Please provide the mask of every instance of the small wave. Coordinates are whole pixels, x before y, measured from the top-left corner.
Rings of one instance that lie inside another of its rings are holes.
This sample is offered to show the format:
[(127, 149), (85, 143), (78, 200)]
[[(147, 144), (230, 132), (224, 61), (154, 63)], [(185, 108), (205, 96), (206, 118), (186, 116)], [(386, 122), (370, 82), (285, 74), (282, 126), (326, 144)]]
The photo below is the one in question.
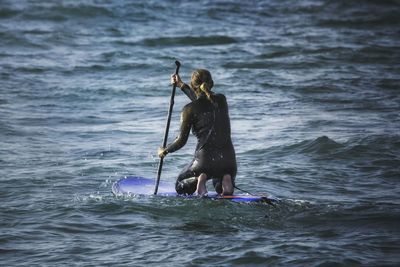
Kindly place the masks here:
[(325, 155), (329, 155), (333, 153), (338, 149), (343, 147), (343, 145), (333, 140), (326, 136), (322, 136), (312, 140), (307, 140), (291, 145), (277, 146), (266, 148), (249, 150), (244, 153), (245, 155), (258, 156), (279, 157), (284, 157), (288, 155), (299, 154), (310, 154)]
[(172, 37), (152, 38), (148, 38), (143, 40), (139, 42), (139, 44), (152, 47), (159, 46), (203, 46), (220, 45), (224, 45), (233, 44), (237, 42), (234, 38), (227, 36), (214, 35), (216, 36), (202, 36), (196, 37), (192, 36)]
[(72, 6), (74, 5), (68, 6), (58, 6), (51, 9), (50, 8), (50, 12), (53, 12), (63, 14), (68, 16), (77, 17), (84, 17), (82, 18), (91, 17), (96, 17), (101, 16), (110, 17), (114, 17), (114, 13), (108, 9), (109, 8), (99, 6), (89, 5), (79, 4), (81, 5)]
[[(306, 140), (292, 145), (280, 146), (276, 146), (246, 151), (244, 155), (256, 156), (281, 157), (296, 154), (300, 154), (315, 155), (322, 158), (345, 160), (351, 159), (354, 165), (360, 160), (367, 160), (370, 166), (382, 167), (386, 166), (392, 168), (398, 168), (400, 165), (400, 137), (395, 135), (394, 136), (380, 135), (375, 135), (357, 139), (352, 139), (344, 143), (339, 143), (326, 136), (322, 136), (312, 140)], [(324, 121), (315, 121), (314, 123), (320, 126), (330, 122)]]
[(263, 53), (257, 56), (260, 59), (268, 59), (277, 58), (294, 55), (299, 53), (303, 53), (304, 48), (297, 46), (278, 46), (274, 45), (276, 46), (268, 46), (265, 48), (268, 52)]
[(117, 150), (103, 150), (94, 149), (87, 151), (83, 156), (85, 159), (90, 158), (111, 158), (115, 156), (120, 156), (122, 155), (121, 151)]
[(20, 136), (26, 136), (31, 134), (29, 133), (27, 133), (13, 126), (8, 124), (9, 123), (4, 123), (0, 121), (0, 136), (13, 136), (11, 137)]
[(0, 32), (0, 38), (2, 41), (0, 47), (4, 45), (13, 46), (15, 46), (27, 48), (43, 48), (41, 49), (47, 48), (47, 44), (39, 44), (34, 42), (16, 32), (11, 32), (7, 31), (9, 32)]
[(114, 59), (121, 58), (125, 58), (133, 55), (129, 54), (124, 51), (112, 51), (110, 52), (105, 52), (101, 54), (101, 56), (106, 62), (110, 62)]
[[(340, 222), (347, 224), (347, 226), (359, 225), (361, 227), (369, 227), (372, 225), (390, 226), (395, 227), (399, 217), (398, 208), (398, 204), (394, 203), (371, 203), (373, 202), (366, 203), (361, 202), (353, 204), (347, 203), (325, 204), (316, 204), (311, 206), (307, 209), (308, 213), (307, 216), (296, 217), (301, 221), (308, 224), (308, 220), (312, 220), (316, 224), (320, 224), (321, 228), (325, 222), (329, 222), (333, 224)], [(300, 214), (304, 216), (304, 213)], [(320, 216), (316, 216), (317, 213)]]
[(258, 58), (263, 59), (267, 59), (278, 58), (292, 55), (297, 52), (295, 52), (290, 50), (286, 50), (288, 51), (274, 51), (266, 53), (264, 53), (258, 56)]
[[(386, 78), (382, 78), (378, 83), (379, 88), (381, 88), (385, 90), (396, 92), (396, 96), (397, 96), (397, 92), (399, 87), (398, 85), (400, 84), (400, 79), (394, 79)], [(400, 104), (400, 101), (399, 102)]]
[(132, 62), (134, 63), (125, 63), (116, 65), (106, 64), (94, 64), (82, 66), (75, 66), (72, 70), (68, 70), (63, 73), (68, 74), (69, 74), (73, 72), (80, 72), (78, 73), (85, 72), (95, 72), (110, 71), (114, 71), (118, 70), (123, 71), (123, 70), (142, 69), (148, 69), (152, 67), (152, 65), (144, 63), (136, 63)]
[(344, 57), (343, 60), (348, 60), (349, 62), (370, 64), (372, 63), (391, 64), (395, 65), (397, 62), (397, 58), (399, 58), (399, 53), (397, 47), (392, 44), (387, 46), (375, 45), (371, 45), (367, 46), (355, 51), (351, 54), (348, 54), (347, 57)]
[[(335, 157), (346, 158), (360, 158), (379, 159), (383, 160), (386, 159), (393, 159), (399, 163), (400, 163), (400, 136), (395, 135), (391, 136), (385, 135), (373, 135), (362, 138), (356, 139), (354, 138), (345, 143), (343, 148), (335, 153)], [(383, 162), (388, 162), (386, 161), (380, 161)]]
[(257, 61), (253, 62), (230, 62), (223, 64), (223, 67), (229, 69), (265, 69), (277, 67), (281, 65), (280, 63), (263, 61)]
[(18, 14), (20, 12), (17, 10), (5, 8), (1, 8), (0, 11), (0, 18), (10, 18)]
[(31, 30), (26, 30), (21, 33), (25, 34), (38, 35), (45, 35), (54, 33), (52, 31), (37, 29), (33, 29)]
[(31, 67), (19, 67), (14, 70), (17, 72), (25, 73), (40, 74), (46, 72), (48, 70), (50, 70), (50, 68), (33, 67), (33, 66)]
[(262, 60), (264, 61), (242, 62), (230, 62), (223, 64), (223, 67), (229, 69), (300, 69), (302, 70), (308, 68), (316, 68), (322, 65), (322, 63), (320, 62), (307, 60), (307, 61), (288, 62), (284, 62), (268, 61)]
[(337, 86), (332, 85), (328, 85), (326, 86), (298, 86), (296, 89), (297, 92), (304, 94), (321, 94), (321, 93), (325, 94), (330, 93), (336, 93), (345, 91), (341, 88)]
[(338, 143), (326, 136), (321, 136), (314, 140), (312, 140), (304, 141), (298, 144), (294, 145), (289, 148), (290, 150), (294, 150), (303, 153), (310, 153), (325, 154), (329, 152), (338, 148), (342, 147), (342, 145)]
[(360, 14), (360, 10), (365, 11), (369, 11), (372, 13), (371, 11), (376, 11), (375, 14), (382, 10), (388, 10), (397, 9), (399, 6), (399, 2), (396, 0), (383, 0), (377, 1), (371, 0), (357, 1), (335, 0), (326, 0), (323, 6), (325, 10), (331, 14), (336, 14), (335, 10), (336, 11), (350, 11), (354, 11), (358, 14)]
[(317, 24), (318, 26), (336, 28), (340, 27), (341, 28), (345, 27), (350, 28), (361, 28), (374, 27), (390, 25), (388, 26), (399, 25), (398, 14), (392, 13), (384, 15), (380, 16), (382, 17), (376, 16), (369, 16), (355, 17), (343, 19), (337, 19), (333, 18), (321, 19)]
[(23, 14), (20, 16), (24, 19), (35, 20), (47, 20), (51, 21), (60, 22), (65, 21), (72, 18), (87, 18), (108, 17), (112, 18), (116, 15), (110, 10), (105, 7), (90, 5), (79, 4), (81, 5), (53, 5), (49, 7), (45, 7), (38, 5), (31, 6), (30, 11), (31, 12), (19, 11)]

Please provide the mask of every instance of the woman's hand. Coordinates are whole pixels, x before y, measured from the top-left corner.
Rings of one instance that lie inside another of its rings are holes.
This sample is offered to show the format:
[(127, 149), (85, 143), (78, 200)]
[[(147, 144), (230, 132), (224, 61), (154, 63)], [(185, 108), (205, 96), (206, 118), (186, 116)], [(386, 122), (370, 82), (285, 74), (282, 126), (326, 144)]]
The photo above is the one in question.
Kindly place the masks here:
[(165, 157), (167, 153), (166, 152), (164, 148), (160, 147), (158, 150), (158, 156), (161, 158)]
[(175, 74), (174, 74), (172, 75), (171, 76), (171, 84), (176, 84), (179, 88), (183, 88), (182, 87), (184, 84), (181, 79), (179, 75)]

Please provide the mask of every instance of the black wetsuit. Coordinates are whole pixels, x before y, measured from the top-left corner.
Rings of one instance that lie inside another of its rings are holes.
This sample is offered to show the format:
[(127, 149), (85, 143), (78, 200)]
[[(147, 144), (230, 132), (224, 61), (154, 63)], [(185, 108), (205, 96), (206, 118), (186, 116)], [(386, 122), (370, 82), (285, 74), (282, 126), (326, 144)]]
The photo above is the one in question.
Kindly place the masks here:
[(205, 173), (208, 179), (213, 179), (213, 183), (215, 188), (218, 193), (222, 193), (222, 177), (227, 174), (231, 175), (232, 181), (234, 181), (237, 170), (235, 151), (231, 139), (231, 130), (227, 102), (225, 96), (221, 94), (213, 94), (213, 99), (214, 103), (210, 102), (205, 95), (201, 95), (197, 98), (192, 90), (186, 84), (182, 89), (184, 93), (193, 101), (184, 107), (181, 116), (181, 120), (180, 133), (173, 143), (169, 144), (165, 150), (169, 153), (174, 152), (186, 144), (191, 128), (198, 141), (193, 161), (179, 174), (176, 183), (176, 191), (180, 194), (194, 194), (197, 184), (197, 178), (201, 173)]

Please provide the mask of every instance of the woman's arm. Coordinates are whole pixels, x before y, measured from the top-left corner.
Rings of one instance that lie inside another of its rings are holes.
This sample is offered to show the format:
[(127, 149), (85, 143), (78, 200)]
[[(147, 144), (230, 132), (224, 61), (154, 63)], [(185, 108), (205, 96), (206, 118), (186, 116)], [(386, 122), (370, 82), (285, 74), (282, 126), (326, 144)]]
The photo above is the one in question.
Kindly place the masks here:
[(195, 101), (197, 98), (194, 92), (193, 91), (187, 84), (183, 83), (182, 87), (180, 87), (182, 91), (186, 94), (191, 101)]
[(188, 139), (192, 125), (191, 113), (191, 109), (188, 105), (186, 106), (185, 106), (181, 114), (181, 119), (180, 132), (176, 139), (171, 144), (167, 145), (167, 146), (164, 151), (164, 155), (171, 153), (178, 150), (183, 147), (186, 143)]
[(197, 99), (196, 95), (195, 94), (191, 88), (181, 80), (180, 76), (178, 75), (173, 74), (171, 77), (171, 84), (175, 84), (186, 94), (191, 101), (193, 101)]

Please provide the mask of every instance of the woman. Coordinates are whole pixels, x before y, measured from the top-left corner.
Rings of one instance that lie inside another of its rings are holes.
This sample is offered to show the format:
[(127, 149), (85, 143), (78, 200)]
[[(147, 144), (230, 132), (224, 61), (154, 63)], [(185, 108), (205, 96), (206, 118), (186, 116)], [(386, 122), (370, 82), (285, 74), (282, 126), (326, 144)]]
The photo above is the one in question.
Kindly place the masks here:
[(234, 181), (237, 170), (235, 151), (231, 139), (231, 132), (227, 101), (223, 94), (215, 94), (210, 90), (213, 86), (213, 81), (210, 72), (204, 69), (198, 69), (193, 72), (190, 87), (182, 81), (178, 75), (171, 75), (171, 83), (176, 83), (182, 90), (192, 101), (184, 107), (181, 116), (181, 120), (180, 133), (173, 143), (169, 144), (165, 149), (160, 148), (158, 153), (161, 158), (168, 154), (178, 150), (186, 144), (191, 128), (198, 141), (193, 161), (181, 173), (178, 177), (175, 186), (176, 190), (178, 194), (196, 194), (202, 196), (207, 194), (206, 183), (207, 179), (212, 179), (217, 194), (232, 195), (234, 190)]

